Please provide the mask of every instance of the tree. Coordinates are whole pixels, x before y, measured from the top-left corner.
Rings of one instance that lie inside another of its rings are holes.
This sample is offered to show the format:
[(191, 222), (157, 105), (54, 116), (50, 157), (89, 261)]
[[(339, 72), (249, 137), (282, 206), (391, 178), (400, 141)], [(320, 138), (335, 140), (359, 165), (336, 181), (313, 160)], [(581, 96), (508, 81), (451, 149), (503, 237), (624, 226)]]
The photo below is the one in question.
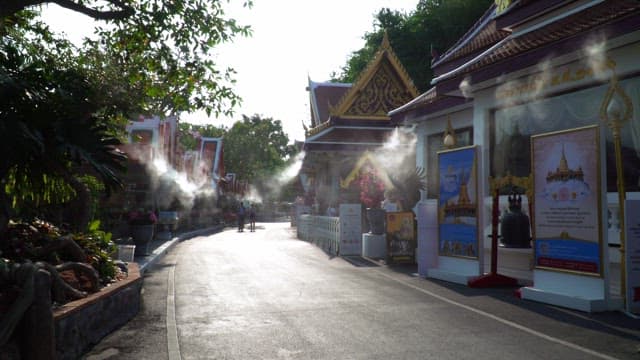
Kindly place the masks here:
[[(235, 20), (226, 18), (221, 1), (191, 0), (174, 0), (170, 2), (147, 0), (5, 0), (0, 6), (0, 34), (4, 27), (31, 25), (37, 31), (44, 31), (44, 25), (23, 21), (25, 11), (44, 4), (56, 4), (103, 22), (97, 30), (99, 40), (87, 40), (80, 56), (83, 63), (90, 69), (97, 72), (108, 69), (102, 78), (107, 83), (119, 83), (126, 96), (135, 98), (147, 112), (166, 115), (183, 111), (204, 110), (209, 113), (230, 115), (241, 99), (227, 86), (233, 83), (234, 69), (219, 69), (213, 60), (207, 56), (209, 51), (222, 42), (230, 41), (237, 35), (248, 36), (251, 28), (238, 25)], [(252, 0), (246, 0), (244, 6), (252, 7)]]
[[(100, 111), (105, 105), (100, 85), (93, 83), (82, 68), (65, 60), (70, 48), (68, 43), (61, 41), (55, 43), (55, 47), (48, 49), (25, 32), (13, 29), (0, 39), (0, 93), (3, 100), (0, 106), (0, 150), (5, 154), (0, 161), (0, 205), (4, 209), (0, 223), (0, 235), (5, 229), (9, 214), (9, 204), (18, 204), (29, 201), (37, 204), (66, 200), (72, 195), (78, 196), (82, 206), (91, 206), (87, 200), (88, 190), (76, 175), (80, 166), (89, 165), (105, 184), (108, 190), (118, 187), (120, 183), (114, 172), (121, 169), (123, 157), (112, 146), (120, 143), (112, 128), (113, 120)], [(87, 213), (81, 213), (78, 217), (77, 228), (82, 229), (88, 224)]]
[(235, 173), (239, 179), (248, 181), (264, 195), (268, 194), (277, 195), (275, 189), (280, 195), (291, 198), (294, 193), (288, 181), (277, 176), (285, 167), (295, 166), (293, 157), (297, 151), (293, 145), (288, 145), (289, 140), (283, 130), (281, 121), (254, 115), (250, 117), (243, 115), (242, 120), (237, 122), (230, 128), (222, 126), (218, 127), (211, 125), (198, 125), (186, 123), (179, 124), (180, 135), (180, 141), (186, 150), (195, 150), (196, 142), (196, 137), (223, 137), (225, 171)]
[[(75, 159), (79, 165), (91, 165), (108, 185), (107, 190), (119, 181), (114, 175), (119, 155), (112, 151), (123, 129), (122, 120), (143, 113), (167, 114), (203, 108), (206, 112), (230, 114), (240, 99), (225, 84), (232, 83), (233, 69), (219, 70), (206, 55), (212, 47), (237, 35), (249, 35), (250, 29), (224, 17), (220, 1), (176, 0), (169, 3), (146, 0), (75, 1), (71, 0), (7, 0), (0, 5), (0, 77), (4, 108), (0, 112), (1, 137), (8, 139), (3, 145), (12, 156), (5, 157), (0, 165), (0, 234), (6, 228), (11, 201), (32, 199), (49, 200), (56, 196), (86, 195), (83, 184), (76, 182), (79, 166), (72, 166)], [(33, 6), (54, 3), (106, 22), (97, 31), (100, 39), (86, 42), (80, 49), (54, 35), (39, 20)], [(7, 187), (14, 189), (11, 195), (4, 192)], [(75, 191), (68, 191), (68, 186), (73, 186)]]
[(430, 83), (433, 75), (431, 71), (432, 53), (443, 52), (453, 45), (475, 22), (489, 7), (493, 0), (451, 0), (447, 1), (433, 0), (420, 0), (414, 12), (407, 14), (387, 9), (380, 9), (374, 20), (374, 31), (365, 33), (364, 38), (366, 42), (364, 47), (353, 52), (347, 63), (341, 70), (340, 74), (332, 74), (333, 81), (352, 82), (361, 74), (374, 55), (382, 40), (384, 31), (387, 32), (394, 51), (420, 91), (426, 91), (431, 87)]
[[(133, 11), (132, 15), (111, 21), (97, 30), (99, 40), (85, 42), (91, 51), (101, 55), (101, 59), (117, 69), (122, 83), (135, 86), (144, 101), (145, 109), (150, 113), (166, 115), (195, 110), (204, 110), (209, 115), (231, 115), (240, 99), (231, 89), (235, 72), (232, 68), (219, 69), (209, 53), (216, 45), (231, 40), (237, 35), (246, 36), (250, 35), (250, 27), (238, 25), (235, 20), (225, 18), (221, 1), (193, 0), (176, 0), (169, 2), (161, 2), (150, 0), (131, 1), (127, 2)], [(244, 6), (251, 6), (251, 1), (246, 1)], [(99, 59), (93, 58), (99, 65)]]
[(281, 121), (270, 118), (262, 118), (258, 115), (248, 117), (243, 115), (243, 120), (235, 123), (227, 132), (224, 137), (225, 161), (225, 168), (227, 172), (237, 173), (239, 179), (245, 179), (258, 188), (263, 192), (269, 191), (269, 184), (273, 176), (284, 167), (288, 158), (294, 154), (294, 148), (288, 144), (289, 140), (283, 130)]
[(188, 123), (179, 123), (178, 127), (180, 144), (184, 147), (185, 150), (196, 150), (197, 136), (205, 137), (223, 137), (227, 130), (227, 128), (223, 127), (217, 127), (213, 125), (199, 125)]

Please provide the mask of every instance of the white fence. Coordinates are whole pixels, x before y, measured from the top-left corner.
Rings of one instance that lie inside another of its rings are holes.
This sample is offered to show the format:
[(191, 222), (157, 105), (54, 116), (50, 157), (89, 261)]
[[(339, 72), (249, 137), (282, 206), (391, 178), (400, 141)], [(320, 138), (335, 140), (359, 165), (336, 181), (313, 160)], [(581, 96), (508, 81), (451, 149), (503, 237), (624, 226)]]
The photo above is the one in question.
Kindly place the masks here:
[(335, 255), (339, 254), (340, 234), (340, 224), (339, 217), (320, 216), (310, 215), (300, 215), (297, 222), (297, 237), (299, 239), (313, 243), (327, 252)]

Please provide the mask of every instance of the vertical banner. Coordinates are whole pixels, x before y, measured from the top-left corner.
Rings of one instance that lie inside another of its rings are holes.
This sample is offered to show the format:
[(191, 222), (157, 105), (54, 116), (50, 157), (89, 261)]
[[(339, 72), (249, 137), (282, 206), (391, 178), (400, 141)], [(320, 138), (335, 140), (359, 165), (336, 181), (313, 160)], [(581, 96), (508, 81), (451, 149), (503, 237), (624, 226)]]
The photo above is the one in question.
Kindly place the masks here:
[(362, 215), (361, 204), (340, 204), (339, 207), (340, 229), (340, 240), (339, 251), (341, 255), (361, 255), (362, 251)]
[(621, 269), (621, 271), (626, 271), (626, 310), (632, 313), (640, 314), (640, 200), (625, 200), (625, 226), (626, 230), (625, 237), (625, 265), (626, 269)]
[(600, 141), (598, 125), (532, 136), (532, 166), (534, 181), (534, 211), (533, 222), (535, 266), (542, 269), (570, 272), (587, 275), (602, 276), (601, 211)]
[(386, 214), (387, 263), (415, 263), (416, 235), (413, 212), (408, 211), (406, 212), (390, 212)]
[(471, 146), (450, 150), (438, 152), (438, 187), (439, 191), (438, 208), (438, 219), (439, 235), (438, 254), (442, 256), (477, 258), (479, 245), (478, 232), (477, 179), (477, 146)]

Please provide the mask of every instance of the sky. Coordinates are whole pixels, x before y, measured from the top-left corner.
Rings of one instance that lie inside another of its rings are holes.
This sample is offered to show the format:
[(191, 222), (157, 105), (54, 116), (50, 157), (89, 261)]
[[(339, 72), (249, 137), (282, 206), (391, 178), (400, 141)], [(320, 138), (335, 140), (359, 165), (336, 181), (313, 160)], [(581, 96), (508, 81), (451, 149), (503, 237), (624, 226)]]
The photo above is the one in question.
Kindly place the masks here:
[[(308, 79), (317, 82), (329, 81), (332, 72), (338, 73), (346, 63), (351, 53), (362, 48), (365, 43), (363, 37), (365, 33), (374, 31), (374, 15), (383, 7), (408, 13), (414, 10), (419, 0), (254, 0), (254, 5), (250, 10), (242, 7), (243, 0), (231, 0), (230, 4), (225, 4), (226, 15), (237, 20), (240, 25), (251, 25), (254, 34), (248, 38), (237, 37), (233, 43), (220, 44), (211, 55), (222, 68), (231, 67), (236, 70), (234, 90), (244, 101), (234, 109), (235, 113), (231, 118), (210, 118), (203, 112), (180, 114), (180, 121), (198, 124), (223, 125), (229, 127), (244, 115), (251, 116), (256, 114), (262, 117), (281, 121), (285, 132), (291, 141), (304, 139), (303, 120), (306, 125), (310, 124), (309, 94), (306, 90)], [(78, 42), (83, 36), (91, 34), (92, 24), (83, 16), (53, 5), (44, 10), (43, 16), (55, 31), (65, 32), (72, 41)]]

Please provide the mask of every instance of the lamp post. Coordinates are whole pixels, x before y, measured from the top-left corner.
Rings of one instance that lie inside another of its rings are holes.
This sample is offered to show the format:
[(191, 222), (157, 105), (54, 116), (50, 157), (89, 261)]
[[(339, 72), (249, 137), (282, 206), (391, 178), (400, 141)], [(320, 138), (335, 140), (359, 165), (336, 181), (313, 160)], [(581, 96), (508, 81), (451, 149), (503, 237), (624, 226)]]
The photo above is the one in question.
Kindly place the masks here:
[(605, 94), (600, 110), (600, 116), (602, 121), (611, 129), (613, 137), (616, 166), (618, 199), (619, 203), (620, 244), (621, 264), (621, 285), (620, 290), (625, 308), (627, 303), (626, 294), (626, 271), (625, 248), (625, 224), (624, 219), (625, 201), (626, 195), (625, 190), (621, 143), (621, 130), (624, 125), (631, 117), (633, 105), (629, 97), (619, 85), (615, 73), (611, 78), (610, 85)]

